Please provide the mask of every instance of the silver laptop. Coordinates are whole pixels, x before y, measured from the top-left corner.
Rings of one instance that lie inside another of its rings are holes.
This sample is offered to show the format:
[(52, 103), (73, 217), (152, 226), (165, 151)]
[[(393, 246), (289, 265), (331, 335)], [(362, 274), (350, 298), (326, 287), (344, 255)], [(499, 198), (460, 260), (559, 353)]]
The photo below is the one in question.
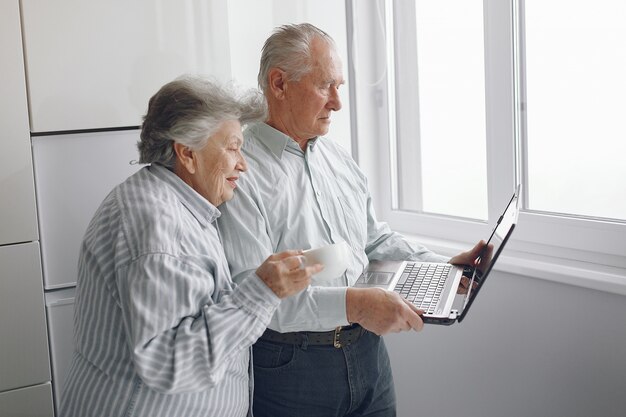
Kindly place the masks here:
[[(405, 261), (371, 261), (354, 285), (356, 287), (378, 287), (397, 292), (425, 312), (422, 317), (424, 323), (450, 325), (463, 320), (514, 229), (518, 218), (521, 186), (519, 184), (493, 229), (486, 246), (479, 258), (485, 258), (481, 270), (468, 266), (457, 266), (445, 263), (436, 263)], [(467, 291), (458, 291), (462, 276), (468, 277)], [(492, 251), (486, 248), (493, 246)]]

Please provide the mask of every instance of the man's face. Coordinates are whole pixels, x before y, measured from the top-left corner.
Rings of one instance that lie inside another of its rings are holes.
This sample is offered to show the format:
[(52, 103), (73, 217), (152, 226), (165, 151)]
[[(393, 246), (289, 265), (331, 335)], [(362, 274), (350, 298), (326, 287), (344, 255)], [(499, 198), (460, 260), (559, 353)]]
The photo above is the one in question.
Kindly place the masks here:
[(312, 71), (297, 81), (287, 81), (285, 87), (285, 105), (281, 117), (289, 130), (288, 134), (296, 140), (306, 140), (317, 136), (324, 135), (328, 132), (331, 121), (330, 117), (332, 111), (338, 111), (342, 107), (338, 92), (339, 87), (344, 83), (342, 72), (341, 60), (331, 46), (319, 39), (315, 39), (312, 44), (311, 53)]

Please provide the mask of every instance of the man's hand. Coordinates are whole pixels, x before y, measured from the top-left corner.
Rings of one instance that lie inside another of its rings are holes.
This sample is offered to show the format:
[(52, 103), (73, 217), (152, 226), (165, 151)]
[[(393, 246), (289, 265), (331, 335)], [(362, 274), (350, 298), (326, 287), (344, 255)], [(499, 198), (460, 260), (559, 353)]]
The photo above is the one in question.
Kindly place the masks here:
[(423, 312), (396, 293), (378, 288), (352, 288), (347, 289), (346, 301), (347, 317), (349, 322), (358, 323), (366, 329), (378, 335), (382, 335), (393, 332), (398, 332), (410, 330), (420, 331), (423, 327), (423, 322), (420, 316)]
[(280, 298), (284, 298), (300, 291), (307, 287), (310, 283), (310, 277), (323, 269), (323, 265), (317, 264), (308, 267), (304, 267), (305, 260), (301, 251), (290, 250), (271, 255), (264, 262), (255, 272), (275, 294)]
[(476, 261), (486, 244), (485, 240), (481, 240), (470, 250), (459, 254), (453, 257), (449, 261), (449, 263), (455, 265), (466, 265), (474, 267)]
[[(477, 269), (483, 273), (490, 264), (493, 252), (493, 244), (487, 245), (485, 241), (481, 240), (470, 250), (459, 254), (450, 259), (449, 263), (456, 265), (466, 265)], [(457, 293), (462, 294), (466, 294), (471, 281), (471, 277), (463, 276), (460, 283)], [(474, 282), (473, 286), (477, 287), (477, 282)]]

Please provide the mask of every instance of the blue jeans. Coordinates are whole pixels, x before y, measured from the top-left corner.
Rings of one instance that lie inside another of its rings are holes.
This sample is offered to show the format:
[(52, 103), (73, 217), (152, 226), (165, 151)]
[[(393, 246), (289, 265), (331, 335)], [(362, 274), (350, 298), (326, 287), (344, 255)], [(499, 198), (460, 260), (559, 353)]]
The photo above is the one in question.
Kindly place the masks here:
[(299, 346), (258, 340), (253, 347), (254, 379), (254, 390), (253, 413), (254, 417), (312, 417), (353, 416), (390, 417), (396, 415), (395, 392), (388, 354), (382, 338), (370, 332), (365, 332), (356, 343), (338, 349), (332, 346), (307, 346), (306, 342)]

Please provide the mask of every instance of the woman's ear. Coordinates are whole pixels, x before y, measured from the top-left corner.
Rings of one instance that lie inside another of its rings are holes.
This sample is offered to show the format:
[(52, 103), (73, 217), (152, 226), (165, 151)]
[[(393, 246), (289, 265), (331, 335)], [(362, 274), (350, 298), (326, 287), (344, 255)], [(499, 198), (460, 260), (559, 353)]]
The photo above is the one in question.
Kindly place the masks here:
[(185, 170), (189, 174), (193, 174), (196, 172), (197, 164), (196, 156), (195, 152), (185, 145), (175, 142), (174, 145), (174, 150), (177, 157), (178, 162), (181, 168)]
[(283, 98), (285, 94), (286, 82), (286, 72), (278, 68), (273, 68), (269, 71), (268, 78), (269, 84), (268, 84), (270, 92), (274, 97), (279, 99)]

